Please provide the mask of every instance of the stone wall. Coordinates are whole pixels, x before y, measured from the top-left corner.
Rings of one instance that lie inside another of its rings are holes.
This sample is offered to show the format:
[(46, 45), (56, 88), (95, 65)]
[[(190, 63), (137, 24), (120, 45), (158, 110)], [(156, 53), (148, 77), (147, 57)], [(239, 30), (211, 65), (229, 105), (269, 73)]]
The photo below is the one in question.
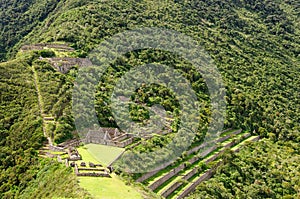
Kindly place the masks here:
[(149, 187), (151, 190), (155, 190), (156, 189), (163, 184), (163, 183), (171, 178), (177, 174), (186, 167), (185, 164), (182, 164), (177, 167), (173, 169), (165, 175), (157, 180), (158, 181), (153, 182)]
[(130, 138), (121, 142), (117, 143), (117, 147), (119, 143), (120, 144), (122, 148), (123, 147), (124, 148), (126, 146), (133, 143), (134, 139), (135, 138)]
[(59, 144), (56, 146), (66, 149), (70, 147), (78, 147), (80, 145), (81, 141), (77, 139), (73, 139)]
[(64, 148), (55, 146), (49, 145), (49, 150), (57, 152), (65, 152), (65, 149)]
[[(240, 129), (238, 130), (237, 130), (231, 133), (230, 134), (217, 139), (217, 140), (215, 141), (219, 143), (224, 141), (228, 139), (233, 135), (236, 135), (241, 133), (243, 131)], [(202, 144), (191, 149), (187, 151), (187, 155), (189, 155), (200, 150), (201, 149), (209, 145), (208, 144), (206, 141), (206, 143), (202, 143)], [(227, 131), (226, 129), (225, 133)]]
[(105, 171), (105, 169), (103, 168), (78, 168), (78, 171)]
[(58, 51), (65, 52), (70, 52), (74, 51), (74, 49), (65, 44), (46, 44), (41, 43), (39, 44), (25, 45), (21, 47), (22, 52), (23, 51), (36, 50), (41, 50), (45, 49), (52, 48)]
[[(139, 182), (142, 182), (158, 173), (161, 170), (167, 167), (172, 164), (172, 161), (169, 162), (164, 164), (158, 167), (152, 171), (145, 174), (140, 177), (135, 181)], [(195, 156), (188, 161), (192, 164), (197, 161), (201, 158), (207, 155), (219, 147), (215, 146), (214, 146), (210, 148), (201, 153), (200, 157)], [(208, 143), (203, 143), (199, 146), (197, 146), (189, 150), (187, 153), (189, 155), (200, 150), (200, 149), (205, 147), (208, 146)], [(242, 130), (240, 129), (235, 131), (230, 134), (225, 136), (218, 139), (217, 142), (222, 142), (230, 138), (232, 134), (238, 135), (237, 134), (241, 133)]]
[(173, 163), (173, 161), (169, 161), (169, 162), (163, 164), (158, 166), (159, 167), (157, 167), (152, 171), (145, 174), (144, 174), (136, 180), (138, 182), (142, 182), (158, 173), (161, 170), (167, 167)]
[[(89, 170), (93, 171), (94, 170), (90, 170), (93, 168), (87, 169), (89, 168), (83, 168), (85, 169), (78, 168), (77, 164), (75, 164), (74, 171), (77, 176), (85, 176), (100, 177), (111, 177), (106, 171), (99, 173), (92, 172), (86, 173), (81, 173), (78, 171), (83, 170)], [(96, 170), (99, 171), (99, 170), (100, 169)]]
[(107, 173), (78, 173), (75, 175), (79, 176), (83, 176), (98, 177), (112, 177)]
[[(153, 183), (148, 187), (153, 190), (154, 190), (164, 183), (166, 181), (173, 177), (173, 176), (177, 174), (186, 167), (184, 163), (174, 169), (170, 171), (170, 172)], [(217, 146), (214, 146), (210, 148), (201, 153), (201, 156), (198, 157), (196, 156), (190, 159), (189, 162), (192, 164), (204, 157), (218, 148)], [(214, 160), (220, 155), (223, 150), (218, 153), (214, 155), (205, 161), (206, 164)], [(224, 147), (230, 147), (236, 143), (236, 142), (234, 139), (233, 141), (229, 143)], [(197, 172), (196, 167), (191, 174), (190, 172), (189, 175), (193, 175)], [(185, 179), (188, 179), (189, 176), (185, 176)], [(169, 192), (167, 189), (166, 192)]]
[[(253, 139), (251, 139), (252, 142), (256, 141), (260, 139), (260, 136), (256, 136), (258, 137), (254, 137)], [(238, 147), (240, 148), (236, 148), (234, 151), (235, 153), (241, 151), (239, 150), (243, 147)]]
[(112, 139), (112, 141), (120, 141), (124, 139), (128, 138), (132, 135), (126, 134), (122, 134), (124, 135), (121, 135)]
[(212, 168), (207, 171), (202, 175), (194, 182), (193, 182), (191, 186), (190, 186), (181, 193), (177, 198), (178, 199), (184, 198), (185, 197), (190, 193), (195, 190), (198, 185), (202, 182), (210, 178), (214, 173), (217, 167), (221, 165), (223, 162), (221, 161), (219, 162)]
[(163, 191), (161, 195), (166, 198), (171, 194), (179, 187), (184, 183), (181, 182), (177, 182), (172, 185), (172, 186), (167, 189), (168, 190)]
[[(143, 175), (136, 180), (138, 182), (142, 182), (158, 173), (161, 170), (172, 164), (173, 161), (170, 161), (156, 168), (154, 171), (150, 172), (147, 173)], [(189, 162), (192, 164), (197, 161), (204, 156), (205, 156), (217, 148), (217, 146), (214, 146), (201, 153), (201, 156), (199, 157), (196, 156), (190, 159)], [(200, 146), (204, 147), (204, 145), (207, 146), (207, 143), (204, 143), (201, 145)], [(188, 155), (192, 153), (195, 151), (193, 151), (191, 152), (192, 151), (188, 152)], [(192, 149), (192, 150), (196, 149), (194, 148)], [(199, 147), (198, 151), (200, 149)]]
[(192, 170), (181, 178), (184, 180), (188, 180), (189, 179), (197, 173), (198, 173), (199, 169), (199, 167), (194, 167), (196, 168), (192, 168), (194, 169)]
[[(171, 194), (179, 187), (184, 183), (182, 182), (175, 182), (174, 184), (164, 191), (163, 191), (161, 195), (166, 198), (167, 197)], [(183, 180), (187, 180), (189, 179), (197, 173), (198, 173), (199, 169), (200, 168), (196, 167), (187, 174), (182, 177)]]
[(69, 161), (74, 161), (81, 160), (81, 157), (79, 153), (76, 148), (73, 148), (73, 150), (70, 149), (72, 148), (68, 148)]
[[(190, 193), (195, 190), (196, 187), (202, 182), (208, 179), (212, 176), (215, 171), (216, 168), (221, 164), (222, 164), (222, 160), (215, 165), (215, 166), (204, 173), (198, 180), (193, 183), (176, 198), (180, 199), (185, 197)], [(176, 182), (162, 193), (162, 197), (167, 197), (183, 184), (182, 182)], [(225, 148), (229, 148), (237, 143), (238, 143), (251, 135), (250, 133), (245, 133), (238, 141), (234, 140), (224, 146)], [(187, 180), (193, 176), (198, 172), (199, 168), (195, 167), (194, 169), (187, 174), (182, 177), (183, 180)], [(225, 149), (222, 149), (220, 152), (214, 155), (205, 161), (206, 164), (210, 162), (215, 160), (218, 156), (220, 156)], [(213, 151), (214, 149), (212, 148), (207, 151), (204, 153), (209, 153)], [(255, 141), (259, 139), (259, 135), (252, 140), (253, 141)], [(237, 131), (233, 134), (238, 134), (242, 131)], [(238, 150), (234, 151), (237, 152)]]
[(202, 182), (208, 179), (212, 176), (213, 172), (213, 169), (211, 169), (209, 170), (202, 175), (199, 179), (186, 189), (176, 198), (179, 199), (186, 197), (189, 193), (190, 193), (195, 190), (196, 187)]
[(209, 144), (207, 143), (202, 143), (202, 144), (191, 149), (187, 151), (187, 155), (189, 155), (200, 150), (200, 149), (205, 147)]
[[(65, 58), (67, 57), (61, 58), (56, 57), (54, 58), (45, 58), (45, 60), (48, 60), (52, 66), (60, 72), (64, 74), (68, 72), (72, 66), (78, 65), (80, 67), (82, 67), (91, 66), (92, 64), (90, 60), (86, 58)], [(42, 60), (44, 60), (43, 57)]]

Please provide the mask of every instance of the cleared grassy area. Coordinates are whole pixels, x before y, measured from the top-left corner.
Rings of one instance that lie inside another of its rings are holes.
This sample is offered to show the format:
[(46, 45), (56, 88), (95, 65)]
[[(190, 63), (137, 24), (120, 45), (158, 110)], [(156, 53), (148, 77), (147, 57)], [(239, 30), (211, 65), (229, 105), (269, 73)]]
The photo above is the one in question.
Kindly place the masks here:
[(123, 153), (125, 149), (121, 148), (104, 145), (96, 144), (88, 144), (83, 147), (78, 148), (78, 152), (82, 155), (83, 161), (88, 162), (99, 163), (105, 166), (107, 166), (121, 154)]
[(112, 178), (92, 177), (78, 177), (80, 186), (87, 190), (92, 196), (98, 199), (118, 199), (122, 198), (139, 199), (143, 199), (142, 195), (136, 190), (133, 187), (125, 185), (125, 184), (119, 177), (114, 174), (111, 174)]
[[(116, 174), (111, 174), (111, 178), (101, 177), (90, 177), (86, 176), (78, 177), (80, 186), (88, 191), (94, 198), (101, 199), (118, 199), (122, 198), (139, 199), (143, 198), (141, 194), (133, 187), (126, 185)], [(103, 146), (103, 145), (88, 144), (86, 146), (78, 148), (78, 152), (82, 155), (82, 161), (87, 162), (92, 162), (98, 164), (106, 164), (123, 152), (124, 149), (119, 150), (121, 148)], [(84, 170), (79, 172), (85, 172)]]

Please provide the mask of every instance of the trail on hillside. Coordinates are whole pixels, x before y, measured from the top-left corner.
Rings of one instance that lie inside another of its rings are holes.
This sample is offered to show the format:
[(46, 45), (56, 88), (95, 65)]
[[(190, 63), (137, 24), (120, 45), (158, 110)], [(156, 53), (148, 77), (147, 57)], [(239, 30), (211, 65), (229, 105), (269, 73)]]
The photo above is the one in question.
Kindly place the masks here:
[(54, 121), (53, 120), (55, 119), (51, 119), (54, 117), (46, 117), (45, 113), (44, 112), (44, 105), (42, 96), (40, 92), (39, 85), (39, 80), (38, 75), (35, 69), (34, 65), (32, 65), (32, 69), (34, 76), (33, 74), (34, 80), (34, 82), (38, 98), (38, 102), (41, 116), (42, 116), (42, 126), (44, 135), (47, 139), (48, 140), (48, 144), (51, 146), (53, 145), (52, 142), (50, 135), (48, 135), (46, 127), (46, 122), (47, 124), (46, 118), (51, 118), (50, 120)]

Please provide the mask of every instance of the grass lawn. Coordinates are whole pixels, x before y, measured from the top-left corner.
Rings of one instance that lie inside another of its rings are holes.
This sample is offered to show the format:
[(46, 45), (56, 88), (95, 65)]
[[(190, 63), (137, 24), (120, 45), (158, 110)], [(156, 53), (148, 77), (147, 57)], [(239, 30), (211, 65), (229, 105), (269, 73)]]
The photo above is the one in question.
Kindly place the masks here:
[(125, 185), (125, 183), (114, 174), (111, 174), (112, 178), (92, 177), (78, 177), (80, 186), (87, 190), (93, 197), (100, 199), (118, 199), (122, 198), (127, 199), (143, 199), (142, 195), (136, 190), (133, 187)]
[(84, 146), (79, 148), (78, 147), (78, 152), (82, 155), (83, 161), (87, 162), (100, 163), (105, 166), (107, 166), (125, 150), (126, 149), (121, 148), (103, 145), (95, 144), (88, 144)]
[[(127, 186), (116, 174), (111, 174), (111, 178), (101, 177), (90, 177), (86, 176), (82, 177), (78, 177), (80, 186), (88, 191), (93, 197), (101, 199), (118, 199), (122, 198), (139, 199), (143, 199), (142, 195), (132, 186)], [(124, 151), (124, 149), (113, 147), (101, 145), (92, 144), (88, 144), (83, 147), (79, 147), (78, 151), (81, 155), (84, 162), (88, 162), (99, 163), (105, 165), (109, 164), (113, 160)]]

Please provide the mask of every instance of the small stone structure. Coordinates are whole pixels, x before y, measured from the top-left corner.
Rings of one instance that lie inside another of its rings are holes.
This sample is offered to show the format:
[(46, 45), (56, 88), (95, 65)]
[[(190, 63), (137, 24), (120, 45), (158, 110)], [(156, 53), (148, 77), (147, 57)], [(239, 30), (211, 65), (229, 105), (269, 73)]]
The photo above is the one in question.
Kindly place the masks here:
[(93, 168), (97, 167), (96, 166), (94, 163), (90, 162), (89, 163), (89, 167)]
[(81, 157), (76, 148), (72, 147), (68, 148), (69, 161), (74, 161), (81, 160)]
[[(79, 176), (84, 176), (101, 177), (111, 177), (105, 168), (79, 168), (77, 164), (75, 162), (74, 170), (76, 175)], [(83, 173), (79, 172), (81, 171), (85, 171)]]

